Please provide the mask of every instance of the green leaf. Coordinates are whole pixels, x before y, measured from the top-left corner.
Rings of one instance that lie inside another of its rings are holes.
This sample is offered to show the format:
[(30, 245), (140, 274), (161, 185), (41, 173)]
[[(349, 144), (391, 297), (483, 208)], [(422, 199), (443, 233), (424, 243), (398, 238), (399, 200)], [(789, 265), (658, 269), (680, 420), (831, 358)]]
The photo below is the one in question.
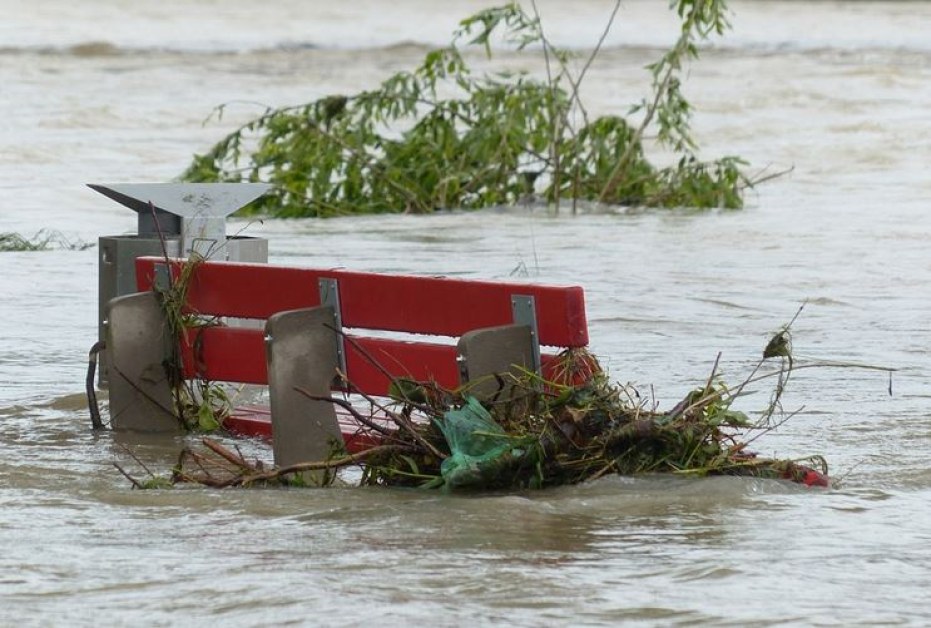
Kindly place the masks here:
[(220, 425), (216, 418), (212, 409), (209, 404), (205, 403), (198, 408), (197, 419), (198, 428), (202, 431), (207, 432), (211, 432), (219, 429)]

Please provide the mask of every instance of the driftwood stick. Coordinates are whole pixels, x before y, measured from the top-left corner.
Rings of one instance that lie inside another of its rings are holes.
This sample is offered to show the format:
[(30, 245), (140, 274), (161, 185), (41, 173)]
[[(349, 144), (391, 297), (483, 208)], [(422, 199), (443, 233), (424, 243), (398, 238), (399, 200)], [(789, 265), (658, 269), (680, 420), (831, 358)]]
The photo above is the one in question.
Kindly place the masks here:
[[(203, 475), (194, 476), (181, 470), (176, 476), (178, 480), (196, 483), (216, 488), (248, 485), (253, 483), (277, 480), (287, 475), (306, 471), (334, 469), (359, 463), (371, 456), (398, 451), (410, 451), (412, 448), (399, 445), (381, 445), (353, 454), (330, 460), (303, 462), (276, 469), (261, 470), (214, 440), (203, 437), (202, 443), (223, 460), (236, 466), (239, 472), (226, 479), (219, 479), (210, 474), (203, 463), (211, 460), (187, 449), (188, 457), (195, 462), (202, 471)], [(139, 484), (123, 472), (135, 485)]]
[(143, 487), (140, 483), (127, 472), (117, 463), (113, 462), (113, 466), (126, 478), (131, 482), (134, 488), (138, 489), (142, 489)]
[(157, 477), (145, 464), (129, 447), (122, 443), (119, 443), (120, 448), (128, 455), (152, 478)]
[(207, 438), (203, 438), (202, 443), (209, 449), (238, 468), (256, 473), (257, 469), (240, 455), (236, 454), (212, 439)]
[[(172, 475), (172, 483), (189, 483), (198, 484), (214, 488), (222, 488), (236, 484), (244, 474), (253, 469), (236, 464), (235, 469), (225, 465), (234, 463), (216, 449), (212, 449), (220, 458), (206, 456), (189, 448), (184, 448), (179, 456), (178, 463)], [(193, 471), (185, 470), (186, 461), (197, 468)], [(218, 478), (214, 472), (218, 470), (222, 472), (222, 479)], [(209, 447), (210, 443), (205, 443)]]
[(353, 454), (349, 454), (343, 457), (325, 461), (317, 461), (298, 463), (284, 467), (264, 472), (258, 472), (252, 475), (241, 476), (227, 485), (241, 485), (278, 479), (285, 475), (307, 471), (334, 469), (358, 463), (373, 455), (408, 450), (409, 448), (396, 445), (381, 445)]

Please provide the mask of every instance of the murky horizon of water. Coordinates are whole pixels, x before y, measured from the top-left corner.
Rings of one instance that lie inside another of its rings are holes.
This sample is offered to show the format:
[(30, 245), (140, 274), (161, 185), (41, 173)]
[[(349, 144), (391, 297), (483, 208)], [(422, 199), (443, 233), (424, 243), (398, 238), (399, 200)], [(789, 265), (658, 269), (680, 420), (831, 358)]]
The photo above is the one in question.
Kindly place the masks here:
[[(469, 213), (230, 223), (229, 231), (269, 238), (272, 262), (383, 271), (571, 283), (585, 287), (593, 349), (617, 381), (632, 382), (666, 408), (705, 380), (719, 352), (725, 379), (737, 382), (750, 371), (771, 334), (808, 303), (793, 327), (797, 358), (894, 367), (891, 397), (884, 372), (840, 367), (798, 371), (784, 402), (793, 419), (753, 444), (762, 454), (786, 457), (824, 454), (841, 483), (828, 492), (748, 479), (616, 478), (547, 492), (466, 497), (379, 490), (132, 491), (113, 463), (143, 475), (124, 447), (160, 473), (172, 466), (184, 439), (91, 433), (83, 392), (87, 350), (96, 338), (96, 249), (0, 254), (0, 291), (4, 296), (0, 371), (0, 623), (14, 625), (186, 625), (214, 620), (230, 625), (488, 624), (539, 625), (925, 625), (931, 622), (931, 533), (929, 527), (931, 418), (929, 273), (931, 125), (924, 104), (931, 101), (931, 4), (914, 2), (734, 2), (733, 31), (690, 69), (687, 87), (704, 156), (743, 155), (758, 170), (791, 172), (752, 191), (745, 210), (734, 212), (549, 212), (539, 206)], [(88, 182), (150, 182), (172, 180), (196, 153), (262, 109), (360, 89), (418, 61), (428, 46), (442, 44), (457, 20), (485, 3), (358, 0), (339, 5), (283, 0), (263, 12), (246, 0), (137, 2), (109, 0), (27, 2), (0, 0), (0, 232), (55, 229), (73, 243), (133, 231), (136, 215), (83, 187)], [(593, 112), (626, 111), (649, 87), (644, 65), (676, 34), (663, 2), (625, 1), (620, 21), (586, 80), (584, 95)], [(611, 3), (538, 1), (553, 38), (583, 54), (597, 38)], [(765, 408), (769, 392), (764, 387), (743, 402), (746, 412)], [(526, 62), (504, 53), (486, 67), (523, 68)], [(213, 107), (231, 102), (222, 121), (201, 124)], [(271, 456), (260, 444), (246, 444), (255, 455)]]

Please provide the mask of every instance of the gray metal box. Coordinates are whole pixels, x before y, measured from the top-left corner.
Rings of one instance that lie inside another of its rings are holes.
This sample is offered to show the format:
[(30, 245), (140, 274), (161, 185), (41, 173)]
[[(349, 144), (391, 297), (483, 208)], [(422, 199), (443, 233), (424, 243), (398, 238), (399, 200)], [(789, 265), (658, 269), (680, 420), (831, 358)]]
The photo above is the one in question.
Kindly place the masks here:
[[(226, 217), (266, 192), (271, 186), (251, 183), (237, 184), (218, 183), (214, 184), (130, 184), (108, 185), (88, 184), (92, 188), (138, 213), (138, 235), (106, 236), (99, 238), (99, 281), (98, 322), (99, 340), (105, 340), (105, 315), (107, 303), (114, 298), (136, 292), (135, 259), (141, 256), (185, 257), (192, 251), (214, 260), (260, 263), (268, 262), (268, 244), (265, 238), (226, 235)], [(109, 379), (109, 366), (105, 350), (99, 354), (98, 386), (105, 388)]]
[[(159, 256), (167, 254), (172, 257), (178, 257), (180, 250), (180, 238), (166, 239), (164, 249), (161, 241), (157, 238), (127, 235), (128, 236), (101, 236), (98, 241), (99, 257), (98, 262), (98, 339), (102, 341), (106, 338), (105, 325), (105, 312), (107, 304), (113, 298), (137, 292), (135, 268), (135, 258), (142, 256)], [(105, 388), (109, 379), (109, 366), (105, 350), (99, 354), (98, 386)]]

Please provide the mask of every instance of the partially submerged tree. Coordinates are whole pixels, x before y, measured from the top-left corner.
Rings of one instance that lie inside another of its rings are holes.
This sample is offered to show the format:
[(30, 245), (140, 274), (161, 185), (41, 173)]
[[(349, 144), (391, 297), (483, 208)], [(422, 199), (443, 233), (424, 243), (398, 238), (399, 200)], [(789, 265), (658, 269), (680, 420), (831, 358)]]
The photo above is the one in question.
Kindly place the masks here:
[[(577, 73), (570, 68), (568, 52), (554, 47), (544, 33), (535, 5), (531, 15), (515, 3), (483, 11), (463, 20), (450, 46), (428, 52), (419, 68), (393, 75), (376, 89), (351, 96), (329, 96), (304, 105), (272, 109), (225, 137), (204, 155), (197, 156), (182, 177), (188, 181), (267, 181), (275, 187), (256, 209), (280, 217), (390, 212), (429, 212), (443, 208), (474, 208), (514, 204), (529, 197), (557, 206), (565, 199), (631, 206), (742, 207), (744, 190), (754, 182), (741, 171), (742, 160), (730, 156), (711, 162), (699, 161), (690, 127), (691, 108), (680, 89), (679, 73), (685, 63), (698, 57), (698, 43), (729, 28), (724, 0), (673, 0), (672, 7), (681, 19), (681, 31), (674, 45), (648, 68), (652, 75), (652, 94), (630, 110), (629, 117), (611, 114), (591, 119), (579, 95), (579, 88), (620, 6), (619, 0), (599, 44)], [(491, 40), (498, 35), (520, 51), (542, 49), (546, 70), (545, 80), (527, 74), (474, 76), (459, 46), (481, 46), (491, 56)], [(646, 132), (680, 157), (675, 165), (663, 168), (652, 165), (643, 154)]]

